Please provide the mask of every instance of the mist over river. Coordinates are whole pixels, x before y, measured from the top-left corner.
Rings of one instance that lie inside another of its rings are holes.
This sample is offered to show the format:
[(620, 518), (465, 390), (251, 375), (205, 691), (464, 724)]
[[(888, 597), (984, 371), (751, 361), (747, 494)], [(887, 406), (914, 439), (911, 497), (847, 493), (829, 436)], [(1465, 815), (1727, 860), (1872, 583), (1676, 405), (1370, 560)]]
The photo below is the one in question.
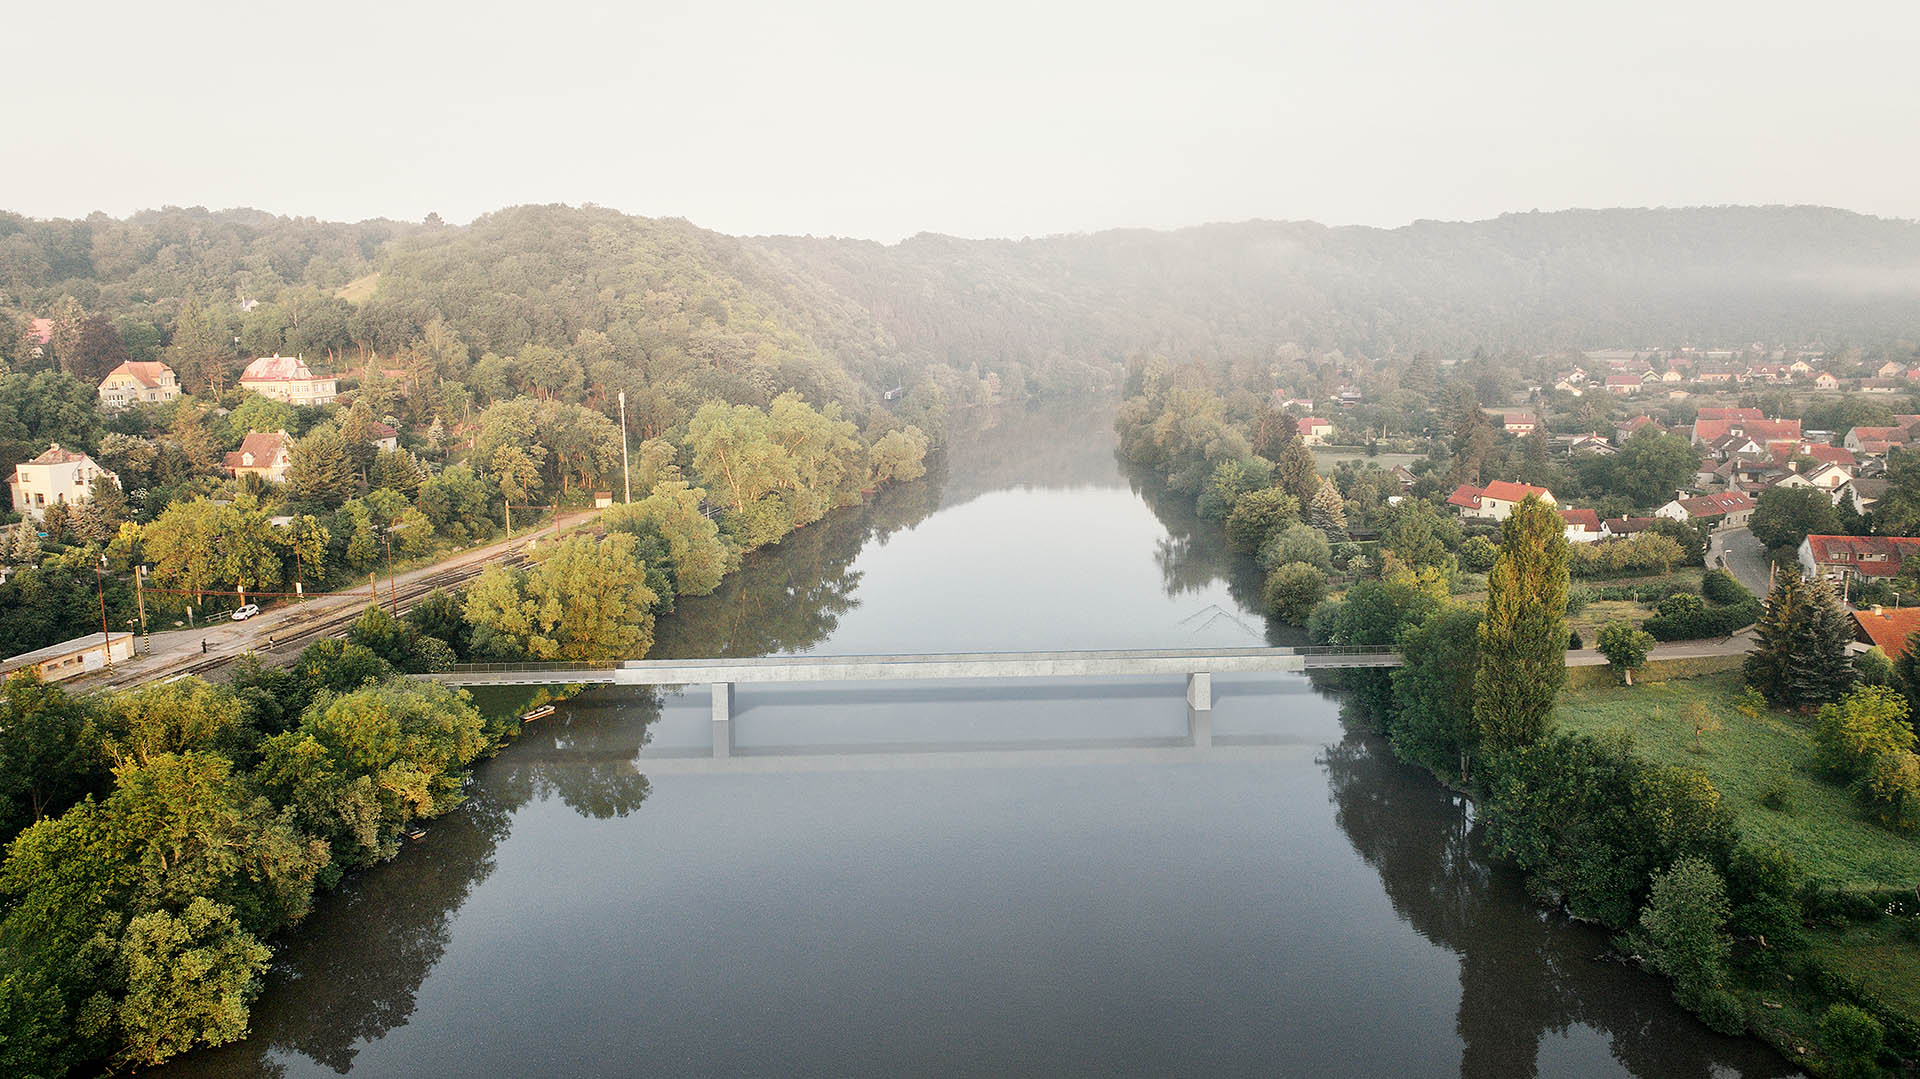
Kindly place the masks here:
[[(1179, 678), (739, 687), (732, 757), (712, 758), (707, 688), (655, 693), (603, 688), (573, 699), (477, 770), (470, 800), (392, 862), (355, 877), (284, 940), (246, 1042), (188, 1056), (153, 1074), (172, 1076), (376, 1076), (891, 1075), (1716, 1076), (1793, 1074), (1760, 1042), (1714, 1035), (1671, 1003), (1664, 981), (1598, 957), (1604, 936), (1533, 907), (1513, 873), (1487, 862), (1465, 804), (1422, 772), (1396, 763), (1385, 744), (1301, 675), (1216, 676), (1211, 746), (1193, 744)], [(1141, 483), (1116, 460), (1109, 405), (1080, 402), (968, 414), (933, 474), (814, 524), (755, 556), (712, 596), (683, 600), (660, 624), (654, 657), (1255, 645), (1288, 641), (1255, 611), (1255, 568), (1222, 549), (1217, 526), (1193, 520), (1190, 502)]]

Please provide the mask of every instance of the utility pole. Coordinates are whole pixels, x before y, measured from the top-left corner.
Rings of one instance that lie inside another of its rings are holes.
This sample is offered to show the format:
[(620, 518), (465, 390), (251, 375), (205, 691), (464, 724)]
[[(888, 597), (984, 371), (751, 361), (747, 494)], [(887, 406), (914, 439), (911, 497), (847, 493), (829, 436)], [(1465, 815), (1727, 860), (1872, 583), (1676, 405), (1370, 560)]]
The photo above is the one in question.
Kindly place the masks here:
[(102, 630), (105, 643), (103, 647), (104, 667), (110, 672), (112, 668), (111, 647), (111, 637), (108, 626), (104, 594), (104, 572), (105, 554), (100, 557), (100, 563), (95, 565), (97, 589), (99, 597)]
[(389, 567), (389, 585), (391, 613), (397, 618), (397, 595), (391, 549), (391, 527), (384, 530), (387, 559)]
[(628, 461), (628, 443), (625, 410), (625, 394), (623, 389), (618, 392), (620, 420), (622, 435), (623, 479), (625, 499), (625, 503), (631, 504), (631, 485)]
[(144, 606), (144, 597), (143, 580), (145, 568), (144, 564), (135, 564), (134, 569), (137, 601), (141, 631), (145, 652), (151, 656), (151, 641)]

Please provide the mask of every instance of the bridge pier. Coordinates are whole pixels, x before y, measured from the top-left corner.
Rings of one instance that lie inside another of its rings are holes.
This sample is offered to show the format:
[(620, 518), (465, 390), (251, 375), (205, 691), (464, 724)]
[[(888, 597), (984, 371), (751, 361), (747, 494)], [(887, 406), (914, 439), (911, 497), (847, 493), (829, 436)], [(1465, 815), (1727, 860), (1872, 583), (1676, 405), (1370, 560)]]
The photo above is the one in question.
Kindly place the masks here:
[(1210, 672), (1189, 672), (1187, 676), (1186, 698), (1189, 709), (1196, 712), (1210, 712), (1212, 708), (1211, 677)]
[(731, 756), (733, 741), (731, 718), (735, 684), (728, 682), (716, 682), (711, 684), (712, 700), (711, 707), (712, 751), (714, 758), (725, 758)]

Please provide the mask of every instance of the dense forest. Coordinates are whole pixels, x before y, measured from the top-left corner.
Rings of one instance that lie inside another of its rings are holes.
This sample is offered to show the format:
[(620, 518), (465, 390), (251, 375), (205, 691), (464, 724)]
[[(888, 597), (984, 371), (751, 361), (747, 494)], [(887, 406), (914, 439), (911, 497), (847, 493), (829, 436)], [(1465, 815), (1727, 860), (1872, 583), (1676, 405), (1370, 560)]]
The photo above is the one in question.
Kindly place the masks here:
[(1391, 230), (1258, 221), (1161, 232), (1126, 230), (1015, 241), (921, 235), (895, 245), (805, 237), (731, 238), (673, 219), (644, 219), (594, 207), (524, 206), (489, 214), (464, 227), (379, 221), (337, 225), (239, 210), (162, 209), (120, 220), (40, 221), (0, 213), (0, 312), (18, 324), (0, 340), (17, 370), (28, 319), (70, 317), (71, 352), (82, 367), (162, 356), (190, 304), (240, 353), (299, 352), (311, 359), (413, 350), (438, 321), (474, 359), (537, 345), (567, 351), (593, 381), (667, 412), (716, 396), (764, 406), (785, 389), (852, 404), (887, 389), (930, 379), (951, 393), (1044, 392), (1103, 386), (1127, 355), (1152, 351), (1183, 358), (1264, 357), (1286, 347), (1372, 356), (1522, 354), (1623, 344), (1779, 342), (1872, 345), (1920, 338), (1920, 225), (1807, 206), (1521, 213), (1474, 223), (1421, 222)]

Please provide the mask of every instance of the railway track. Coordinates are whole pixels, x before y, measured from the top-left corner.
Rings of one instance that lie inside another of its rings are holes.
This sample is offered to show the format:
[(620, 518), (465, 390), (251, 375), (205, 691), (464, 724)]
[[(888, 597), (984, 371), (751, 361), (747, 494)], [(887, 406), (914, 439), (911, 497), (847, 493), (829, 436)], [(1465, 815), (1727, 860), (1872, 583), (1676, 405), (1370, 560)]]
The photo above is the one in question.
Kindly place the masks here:
[[(251, 654), (270, 666), (291, 665), (302, 648), (318, 639), (341, 636), (366, 609), (367, 602), (342, 602), (343, 597), (317, 597), (305, 603), (274, 611), (285, 620), (274, 624), (271, 634), (260, 633)], [(414, 604), (437, 589), (456, 588), (469, 582), (490, 564), (519, 569), (531, 562), (524, 546), (516, 546), (507, 552), (478, 552), (456, 559), (423, 575), (397, 581), (391, 593), (384, 586), (376, 591), (379, 605), (404, 615)], [(128, 688), (145, 683), (198, 675), (211, 681), (224, 681), (225, 669), (248, 651), (198, 656), (165, 668), (141, 671), (94, 683), (94, 688), (109, 690)], [(273, 651), (266, 650), (264, 637), (272, 638)]]

